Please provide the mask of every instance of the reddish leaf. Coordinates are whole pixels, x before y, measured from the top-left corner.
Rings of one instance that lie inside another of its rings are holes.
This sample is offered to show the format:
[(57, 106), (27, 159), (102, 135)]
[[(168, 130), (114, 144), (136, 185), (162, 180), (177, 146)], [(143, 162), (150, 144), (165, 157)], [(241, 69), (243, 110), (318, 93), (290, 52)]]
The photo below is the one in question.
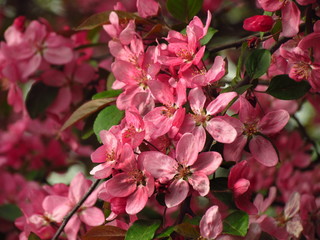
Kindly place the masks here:
[(93, 228), (85, 234), (82, 238), (82, 240), (123, 240), (125, 239), (126, 231), (120, 228), (113, 226), (99, 226)]
[(191, 224), (189, 223), (182, 223), (180, 224), (175, 226), (174, 228), (175, 232), (176, 232), (184, 237), (189, 238), (193, 238), (195, 239), (199, 237), (200, 235), (199, 231)]
[(63, 125), (60, 130), (60, 131), (64, 131), (64, 130), (78, 121), (86, 117), (99, 110), (103, 108), (107, 105), (115, 101), (117, 99), (115, 98), (104, 98), (102, 99), (91, 100), (91, 101), (85, 103), (81, 106), (74, 112), (71, 115), (68, 119)]
[(168, 31), (168, 30), (164, 25), (160, 24), (155, 24), (157, 25), (154, 25), (150, 31), (143, 36), (143, 40), (144, 39), (155, 37), (162, 37), (167, 35)]
[[(109, 24), (109, 16), (112, 11), (106, 11), (104, 12), (98, 13), (93, 15), (88, 18), (82, 23), (77, 27), (75, 29), (76, 31), (83, 30), (90, 30), (102, 25), (107, 24)], [(120, 23), (124, 23), (132, 19), (135, 19), (137, 24), (137, 22), (141, 22), (142, 23), (147, 22), (146, 20), (132, 13), (121, 11), (113, 11), (116, 12), (119, 18), (120, 22)]]

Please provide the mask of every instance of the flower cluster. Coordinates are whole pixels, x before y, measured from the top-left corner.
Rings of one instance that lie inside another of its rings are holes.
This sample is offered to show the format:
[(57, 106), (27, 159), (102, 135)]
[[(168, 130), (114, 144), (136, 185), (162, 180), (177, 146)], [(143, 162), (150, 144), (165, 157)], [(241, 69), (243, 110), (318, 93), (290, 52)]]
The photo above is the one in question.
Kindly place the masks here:
[[(43, 239), (93, 239), (97, 236), (136, 239), (148, 232), (151, 236), (142, 239), (281, 239), (316, 239), (320, 237), (319, 165), (320, 157), (316, 136), (309, 133), (319, 122), (316, 117), (301, 122), (301, 115), (306, 114), (305, 105), (317, 114), (320, 110), (317, 104), (320, 90), (320, 49), (317, 42), (320, 36), (319, 3), (314, 0), (285, 1), (257, 0), (256, 5), (264, 10), (266, 15), (256, 15), (244, 20), (242, 34), (246, 31), (260, 31), (260, 37), (252, 35), (231, 44), (216, 45), (214, 35), (218, 17), (230, 8), (219, 0), (191, 1), (183, 12), (176, 8), (176, 1), (137, 0), (131, 5), (125, 1), (107, 3), (106, 7), (113, 10), (93, 15), (79, 26), (79, 32), (73, 32), (67, 27), (58, 33), (43, 19), (30, 21), (19, 16), (5, 32), (0, 47), (0, 76), (2, 93), (0, 103), (5, 102), (4, 128), (0, 128), (0, 178), (6, 183), (0, 195), (0, 206), (18, 214), (13, 219), (0, 213), (0, 221), (5, 233), (15, 229), (14, 234), (7, 234), (8, 239), (29, 239), (35, 237)], [(54, 171), (63, 171), (82, 158), (88, 158), (82, 163), (95, 184), (82, 173), (77, 173), (68, 186), (62, 183), (47, 185), (48, 176)], [(236, 8), (245, 5), (244, 1), (228, 1)], [(79, 4), (92, 7), (88, 2), (81, 0)], [(229, 51), (232, 47), (241, 47), (241, 51)], [(305, 15), (300, 11), (301, 6), (307, 8)]]

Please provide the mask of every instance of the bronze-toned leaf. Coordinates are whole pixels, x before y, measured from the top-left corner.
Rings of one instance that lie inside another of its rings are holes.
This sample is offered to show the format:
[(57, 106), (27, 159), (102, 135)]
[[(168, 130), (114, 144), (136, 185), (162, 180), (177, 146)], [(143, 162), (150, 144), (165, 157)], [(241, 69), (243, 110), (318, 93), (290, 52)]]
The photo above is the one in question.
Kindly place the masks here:
[(126, 231), (120, 228), (113, 226), (97, 226), (99, 227), (95, 227), (88, 231), (82, 238), (82, 240), (123, 240), (125, 239)]
[[(102, 25), (110, 23), (109, 18), (109, 16), (112, 11), (106, 11), (104, 12), (98, 13), (93, 15), (88, 18), (82, 23), (77, 27), (75, 29), (76, 31), (85, 30), (90, 30)], [(113, 11), (116, 12), (119, 18), (120, 23), (124, 23), (130, 20), (134, 19), (139, 22), (147, 22), (145, 19), (138, 16), (133, 13), (126, 12), (122, 11)]]
[(68, 119), (63, 125), (60, 130), (60, 131), (64, 131), (64, 130), (83, 118), (87, 117), (93, 113), (103, 108), (107, 105), (111, 103), (115, 102), (116, 98), (105, 98), (101, 99), (98, 99), (89, 101), (80, 106), (77, 110), (75, 110)]

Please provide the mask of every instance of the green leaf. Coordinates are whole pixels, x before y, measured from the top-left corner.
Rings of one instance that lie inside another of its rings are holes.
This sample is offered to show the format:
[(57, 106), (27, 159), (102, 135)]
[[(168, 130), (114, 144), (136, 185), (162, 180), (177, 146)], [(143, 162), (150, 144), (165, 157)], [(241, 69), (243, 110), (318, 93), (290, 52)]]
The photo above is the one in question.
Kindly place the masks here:
[(223, 221), (223, 233), (238, 236), (245, 236), (247, 232), (249, 225), (249, 217), (247, 213), (242, 211), (235, 211), (226, 218)]
[(271, 33), (275, 41), (278, 41), (282, 28), (282, 23), (281, 19), (278, 19), (271, 30)]
[(268, 88), (265, 92), (276, 98), (284, 100), (291, 100), (298, 99), (304, 96), (309, 90), (311, 88), (308, 82), (305, 81), (297, 82), (292, 79), (287, 75), (280, 75), (273, 77)]
[(114, 226), (110, 226), (106, 225), (108, 226), (101, 226), (95, 227), (89, 230), (81, 239), (84, 240), (124, 240), (126, 232), (126, 231), (120, 228)]
[(271, 60), (271, 54), (269, 50), (263, 49), (256, 49), (250, 54), (246, 62), (246, 69), (249, 76), (253, 79), (254, 79), (258, 78), (264, 74), (265, 74), (269, 67)]
[(212, 38), (217, 31), (218, 33), (218, 30), (211, 27), (209, 27), (208, 30), (207, 34), (200, 40), (201, 45), (206, 45)]
[(188, 238), (197, 239), (200, 235), (200, 233), (196, 230), (195, 226), (189, 223), (182, 223), (180, 224), (175, 226), (174, 228), (175, 232), (176, 232), (186, 238)]
[(168, 237), (170, 237), (170, 236), (174, 231), (174, 226), (171, 226), (165, 229), (159, 234), (155, 236), (156, 239)]
[(109, 130), (112, 126), (116, 125), (120, 122), (124, 115), (124, 111), (120, 111), (115, 105), (111, 105), (100, 111), (95, 120), (93, 126), (94, 133), (95, 133), (99, 141), (100, 141), (100, 139), (99, 132), (102, 130)]
[[(109, 18), (109, 16), (112, 11), (105, 11), (107, 12), (103, 12), (95, 14), (86, 19), (86, 20), (77, 27), (75, 29), (76, 31), (85, 30), (90, 30), (102, 25), (110, 23)], [(129, 21), (127, 20), (135, 19), (136, 23), (139, 22), (144, 22), (146, 21), (142, 18), (132, 13), (121, 11), (117, 11), (113, 10), (113, 12), (116, 12), (119, 18), (121, 24), (122, 23)]]
[(0, 206), (0, 218), (5, 219), (5, 220), (13, 222), (14, 221), (19, 217), (23, 215), (22, 214), (20, 210), (16, 205), (12, 204), (5, 204)]
[(117, 99), (113, 98), (104, 98), (102, 99), (98, 99), (89, 101), (80, 106), (76, 111), (71, 114), (71, 115), (63, 125), (60, 130), (60, 132), (64, 130), (80, 120), (85, 118), (89, 116), (95, 112), (101, 109), (107, 105), (113, 102)]
[(236, 75), (234, 79), (232, 81), (232, 85), (236, 85), (240, 80), (241, 82), (241, 74), (243, 66), (243, 61), (246, 50), (248, 48), (248, 44), (249, 43), (246, 42), (242, 43), (240, 55), (238, 59), (237, 67), (236, 71)]
[(202, 6), (203, 0), (168, 0), (167, 3), (167, 8), (170, 13), (176, 18), (181, 21), (184, 22), (188, 23), (200, 10)]
[(96, 94), (92, 96), (92, 100), (104, 98), (108, 98), (115, 97), (119, 96), (122, 92), (122, 90), (109, 90), (105, 91), (97, 93)]
[(28, 240), (41, 240), (41, 238), (37, 235), (34, 233), (32, 231), (28, 237)]
[(46, 110), (46, 109), (53, 101), (56, 97), (58, 93), (59, 88), (45, 85), (41, 82), (39, 82), (32, 85), (31, 89), (28, 93), (26, 101), (26, 106), (29, 114), (32, 119), (36, 118), (42, 113)]
[(183, 221), (184, 223), (188, 223), (194, 225), (199, 225), (202, 217), (198, 216), (195, 216), (191, 218), (187, 215), (186, 215)]
[(245, 85), (235, 89), (235, 93), (236, 92), (240, 95), (244, 93), (246, 91), (254, 85), (252, 84), (249, 84)]
[(137, 240), (135, 239), (144, 240), (149, 240), (153, 239), (154, 235), (156, 231), (160, 226), (161, 222), (160, 220), (153, 221), (147, 220), (142, 220), (142, 219), (134, 222), (132, 226), (129, 228), (125, 237), (125, 240)]

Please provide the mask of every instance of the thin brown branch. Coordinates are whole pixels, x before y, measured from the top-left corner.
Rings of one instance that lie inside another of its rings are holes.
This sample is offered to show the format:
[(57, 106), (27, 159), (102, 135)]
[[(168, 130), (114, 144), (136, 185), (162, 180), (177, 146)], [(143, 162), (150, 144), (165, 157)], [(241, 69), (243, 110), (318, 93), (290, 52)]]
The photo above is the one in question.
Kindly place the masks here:
[(65, 217), (62, 223), (51, 240), (57, 240), (64, 229), (68, 222), (71, 218), (77, 211), (87, 199), (90, 195), (100, 183), (101, 179), (96, 179), (92, 184), (86, 193), (82, 198), (74, 207)]
[[(237, 48), (241, 47), (241, 45), (249, 39), (253, 37), (259, 37), (260, 35), (260, 33), (255, 33), (257, 34), (250, 35), (246, 37), (230, 43), (225, 44), (211, 48), (208, 48), (208, 51), (211, 53), (219, 52), (219, 51), (231, 48)], [(265, 33), (265, 35), (263, 39), (260, 41), (263, 41), (269, 38), (270, 37), (270, 33)]]
[(296, 122), (298, 126), (300, 131), (303, 136), (307, 141), (308, 142), (312, 144), (317, 155), (318, 159), (320, 159), (320, 153), (318, 149), (317, 144), (309, 135), (306, 131), (304, 126), (301, 123), (298, 118), (294, 115), (292, 115), (292, 117)]

